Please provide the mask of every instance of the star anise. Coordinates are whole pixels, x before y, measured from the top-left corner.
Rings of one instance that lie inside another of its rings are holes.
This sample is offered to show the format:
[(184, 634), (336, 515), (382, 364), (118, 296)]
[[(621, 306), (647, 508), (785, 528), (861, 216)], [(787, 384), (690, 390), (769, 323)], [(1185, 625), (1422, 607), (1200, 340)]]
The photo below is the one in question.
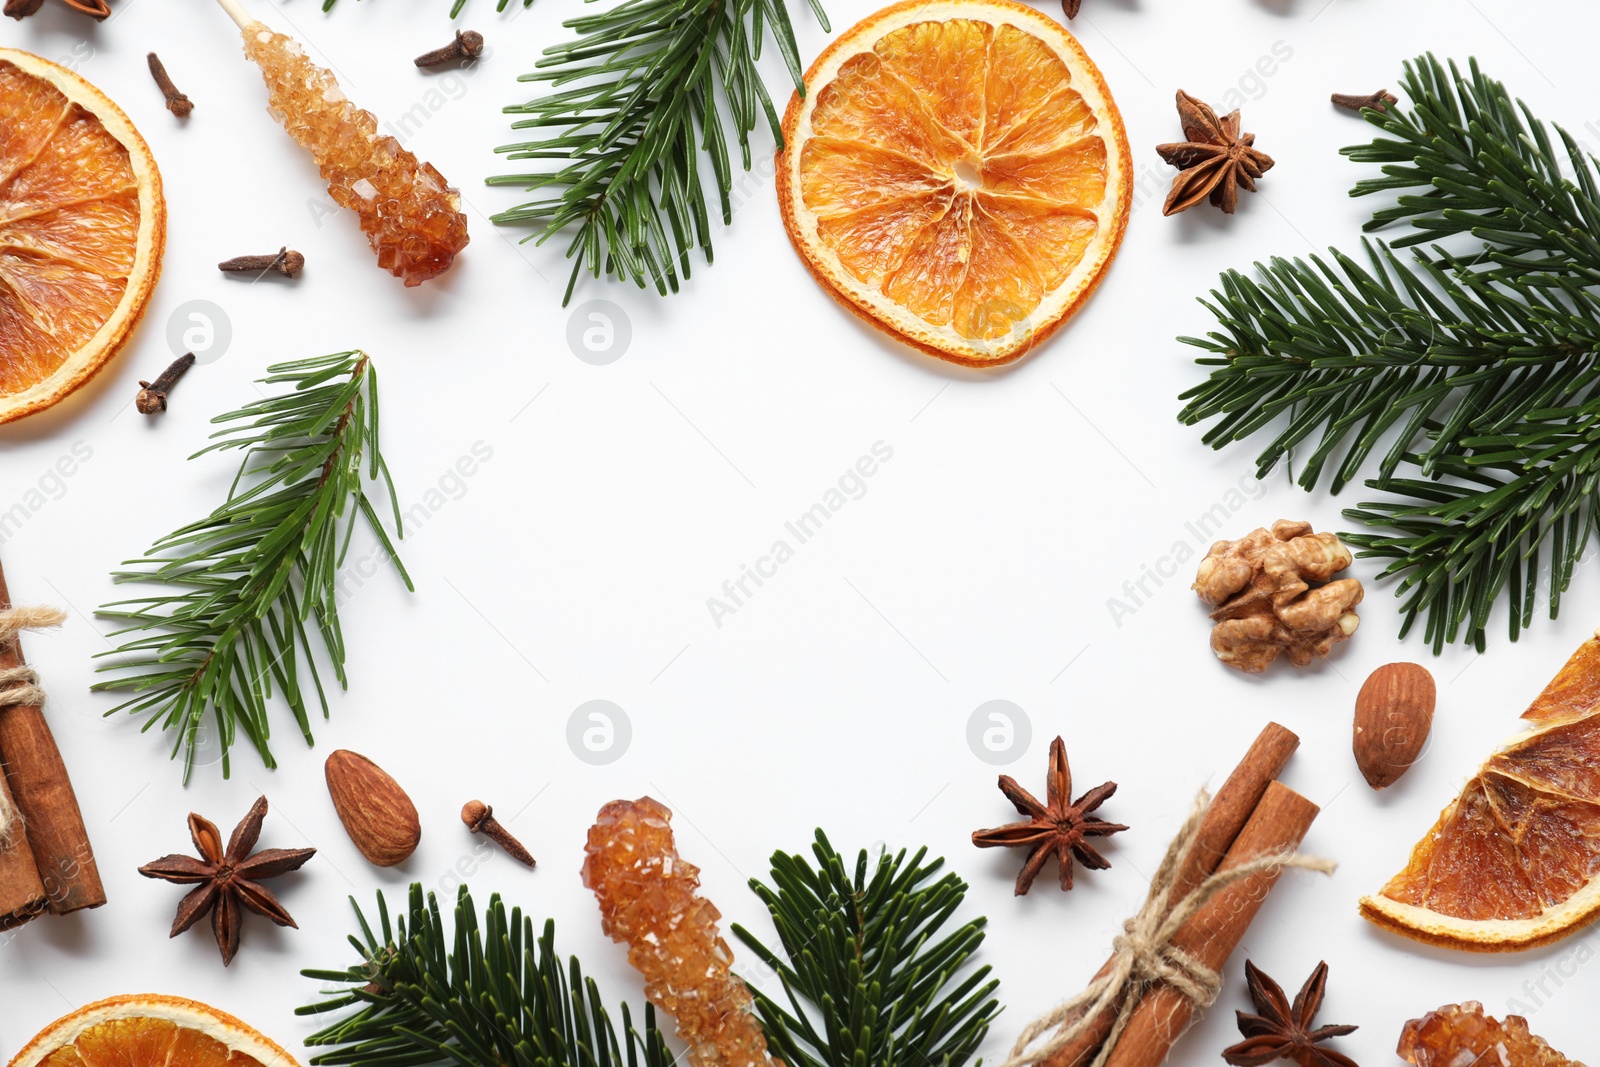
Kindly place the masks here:
[(1074, 18), (1078, 15), (1082, 0), (1062, 0), (1064, 12), (1068, 19)]
[(1255, 180), (1274, 166), (1273, 158), (1254, 148), (1254, 134), (1240, 134), (1240, 113), (1237, 109), (1220, 120), (1210, 106), (1180, 90), (1177, 94), (1177, 106), (1186, 142), (1157, 145), (1157, 151), (1167, 163), (1180, 169), (1164, 206), (1164, 215), (1171, 215), (1194, 206), (1207, 198), (1226, 213), (1235, 213), (1239, 187), (1255, 192)]
[(260, 880), (274, 878), (298, 869), (315, 855), (316, 849), (271, 849), (254, 852), (268, 808), (267, 798), (261, 797), (233, 833), (224, 851), (218, 827), (195, 813), (189, 816), (189, 829), (200, 859), (175, 853), (139, 868), (139, 874), (180, 884), (198, 885), (180, 902), (170, 936), (177, 937), (210, 912), (213, 930), (226, 967), (238, 952), (244, 912), (248, 910), (264, 916), (280, 926), (298, 928), (290, 915)]
[(1088, 843), (1088, 837), (1107, 836), (1128, 829), (1126, 825), (1111, 823), (1091, 814), (1116, 792), (1117, 784), (1110, 781), (1089, 791), (1075, 801), (1071, 801), (1071, 778), (1064, 742), (1059, 736), (1050, 746), (1050, 764), (1047, 779), (1047, 802), (1043, 804), (1008, 775), (999, 776), (999, 788), (1027, 820), (973, 833), (972, 842), (980, 848), (999, 847), (1029, 848), (1029, 854), (1016, 881), (1015, 895), (1026, 894), (1051, 854), (1058, 858), (1060, 887), (1065, 891), (1073, 888), (1073, 857), (1087, 869), (1106, 870), (1111, 864)]
[(1312, 1024), (1325, 996), (1328, 965), (1321, 961), (1290, 1005), (1282, 987), (1247, 960), (1246, 974), (1251, 996), (1260, 1014), (1237, 1012), (1239, 1029), (1246, 1039), (1225, 1050), (1222, 1055), (1226, 1062), (1237, 1067), (1260, 1067), (1280, 1059), (1290, 1060), (1302, 1067), (1358, 1067), (1355, 1061), (1341, 1053), (1318, 1046), (1321, 1042), (1353, 1032), (1358, 1027), (1351, 1025), (1329, 1025), (1312, 1029)]

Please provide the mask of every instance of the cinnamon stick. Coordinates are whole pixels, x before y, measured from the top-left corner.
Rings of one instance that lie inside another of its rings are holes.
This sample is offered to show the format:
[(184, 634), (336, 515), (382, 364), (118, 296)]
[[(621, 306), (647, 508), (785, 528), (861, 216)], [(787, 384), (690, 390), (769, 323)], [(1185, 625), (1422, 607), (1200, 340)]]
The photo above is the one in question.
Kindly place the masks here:
[[(1172, 947), (1187, 953), (1208, 969), (1220, 970), (1239, 943), (1282, 871), (1273, 869), (1248, 876), (1217, 893), (1173, 938)], [(1106, 1067), (1159, 1067), (1192, 1019), (1196, 1005), (1170, 986), (1159, 985), (1147, 991), (1133, 1013)], [(1300, 844), (1320, 809), (1315, 804), (1275, 780), (1270, 784), (1255, 811), (1217, 869), (1223, 870), (1266, 855), (1294, 850)]]
[(12, 929), (33, 919), (47, 910), (47, 900), (43, 884), (24, 830), (20, 814), (16, 809), (4, 776), (0, 773), (0, 931)]
[[(62, 914), (103, 905), (106, 899), (82, 817), (64, 762), (40, 707), (16, 705), (0, 708), (0, 761), (16, 808), (21, 817), (51, 913)], [(25, 666), (19, 638), (0, 643), (0, 670)], [(0, 566), (0, 611), (13, 606)]]
[[(1206, 812), (1170, 897), (1174, 903), (1184, 898), (1214, 872), (1248, 822), (1273, 780), (1279, 775), (1298, 746), (1299, 736), (1275, 722), (1268, 723), (1230, 776), (1219, 789)], [(1120, 1002), (1098, 1015), (1079, 1038), (1042, 1062), (1040, 1067), (1080, 1067), (1090, 1061), (1112, 1028), (1121, 1007)], [(1109, 960), (1096, 976), (1097, 980), (1109, 972), (1113, 962)]]

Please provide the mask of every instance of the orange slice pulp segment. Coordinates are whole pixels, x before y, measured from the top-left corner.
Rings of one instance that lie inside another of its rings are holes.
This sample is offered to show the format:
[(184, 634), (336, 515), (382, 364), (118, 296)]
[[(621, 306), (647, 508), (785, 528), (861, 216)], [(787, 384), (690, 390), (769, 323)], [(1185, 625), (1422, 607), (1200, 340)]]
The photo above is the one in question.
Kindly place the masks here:
[(1487, 761), (1415, 847), (1408, 863), (1379, 893), (1361, 900), (1362, 915), (1379, 925), (1415, 939), (1472, 951), (1502, 951), (1535, 947), (1571, 934), (1600, 913), (1600, 636), (1580, 647), (1523, 716), (1531, 725)]
[(165, 210), (159, 174), (146, 144), (118, 107), (76, 73), (27, 53), (0, 48), (0, 423), (46, 408), (88, 381), (121, 346), (142, 314), (159, 272), (165, 232)]
[(1131, 188), (1122, 120), (1099, 73), (1078, 44), (1057, 22), (1010, 0), (909, 0), (872, 16), (837, 39), (807, 74), (808, 96), (795, 96), (784, 119), (785, 147), (777, 159), (780, 202), (791, 238), (814, 276), (836, 297), (870, 322), (931, 354), (962, 364), (984, 366), (1010, 362), (1055, 330), (1087, 297), (1114, 255), (1126, 225)]

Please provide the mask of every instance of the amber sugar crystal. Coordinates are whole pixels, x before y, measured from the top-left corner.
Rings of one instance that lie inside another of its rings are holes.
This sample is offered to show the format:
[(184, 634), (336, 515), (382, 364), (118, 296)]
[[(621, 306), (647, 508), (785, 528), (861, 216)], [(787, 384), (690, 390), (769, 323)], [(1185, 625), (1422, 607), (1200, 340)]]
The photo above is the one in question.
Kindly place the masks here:
[(771, 1063), (763, 1034), (751, 1011), (751, 995), (740, 979), (731, 973), (732, 952), (718, 931), (719, 910), (698, 893), (698, 868), (679, 857), (670, 825), (671, 811), (647, 796), (636, 801), (613, 801), (602, 808), (588, 835), (583, 883), (595, 893), (602, 912), (602, 928), (614, 940), (629, 946), (629, 962), (644, 976), (646, 996), (658, 1007), (673, 1016), (694, 1067), (762, 1067)]
[(1480, 1003), (1466, 1002), (1459, 1005), (1446, 1006), (1405, 1023), (1397, 1051), (1404, 1060), (1419, 1067), (1584, 1067), (1552, 1049), (1544, 1040), (1530, 1033), (1526, 1019), (1511, 1015), (1502, 1022), (1486, 1015)]
[(376, 116), (351, 104), (331, 73), (311, 62), (297, 41), (257, 23), (244, 28), (243, 37), (246, 55), (261, 68), (269, 92), (270, 110), (294, 140), (311, 152), (336, 204), (356, 212), (382, 267), (413, 287), (444, 272), (469, 241), (466, 216), (461, 212), (459, 194), (432, 165), (419, 160), (393, 137), (380, 133)]

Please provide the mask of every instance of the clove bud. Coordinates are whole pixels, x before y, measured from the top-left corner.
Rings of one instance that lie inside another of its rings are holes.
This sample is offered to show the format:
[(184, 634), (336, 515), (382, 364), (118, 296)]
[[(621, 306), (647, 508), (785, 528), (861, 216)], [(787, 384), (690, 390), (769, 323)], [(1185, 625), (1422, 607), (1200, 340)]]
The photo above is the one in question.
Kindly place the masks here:
[(1335, 93), (1331, 95), (1331, 102), (1335, 105), (1358, 113), (1364, 109), (1370, 109), (1382, 112), (1387, 111), (1388, 107), (1398, 103), (1398, 97), (1384, 88), (1368, 95)]
[(305, 259), (302, 254), (283, 246), (277, 254), (239, 256), (219, 263), (218, 267), (221, 271), (233, 273), (257, 273), (274, 272), (293, 277), (304, 267)]
[(165, 97), (167, 109), (175, 116), (181, 119), (187, 117), (193, 110), (192, 101), (184, 94), (177, 89), (167, 72), (164, 65), (155, 52), (150, 52), (147, 57), (148, 67), (153, 78)]
[(493, 816), (493, 809), (479, 800), (471, 800), (463, 807), (461, 815), (464, 823), (472, 833), (489, 837), (513, 858), (531, 868), (536, 867), (536, 860), (520, 842), (500, 823)]
[(462, 31), (458, 30), (453, 41), (448, 45), (425, 53), (414, 60), (415, 65), (420, 68), (428, 68), (459, 60), (477, 59), (482, 53), (484, 48), (484, 37), (476, 31)]
[(139, 412), (147, 415), (166, 412), (168, 404), (168, 394), (177, 381), (195, 364), (196, 358), (193, 353), (187, 353), (174, 362), (153, 381), (140, 381), (141, 390), (136, 398), (136, 407)]

